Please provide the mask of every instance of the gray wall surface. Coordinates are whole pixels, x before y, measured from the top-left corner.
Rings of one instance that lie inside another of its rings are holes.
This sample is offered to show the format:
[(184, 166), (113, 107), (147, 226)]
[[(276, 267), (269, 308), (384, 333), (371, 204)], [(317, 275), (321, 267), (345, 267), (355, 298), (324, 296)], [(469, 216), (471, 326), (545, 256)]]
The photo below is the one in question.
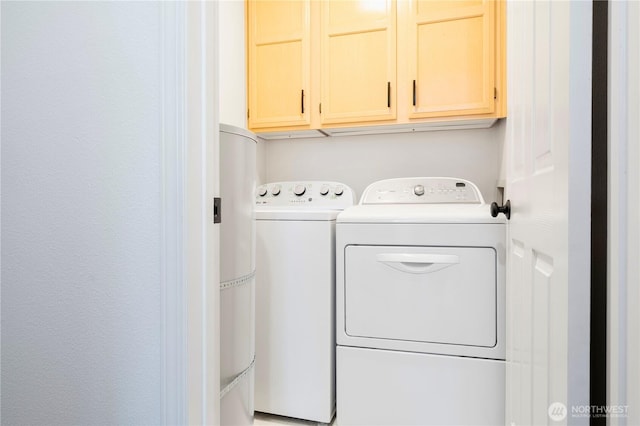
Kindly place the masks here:
[(487, 203), (496, 200), (502, 147), (504, 122), (500, 122), (488, 129), (476, 129), (369, 135), (298, 139), (269, 140), (262, 142), (263, 146), (258, 148), (259, 171), (264, 167), (263, 178), (268, 182), (298, 180), (331, 180), (345, 183), (354, 189), (358, 198), (369, 184), (382, 179), (407, 177), (446, 176), (467, 179), (477, 184)]
[(161, 299), (160, 287), (161, 97), (161, 4), (153, 2), (1, 2), (1, 114), (2, 134), (1, 157), (1, 330), (2, 336), (1, 397), (1, 421), (6, 425), (119, 424), (159, 424), (161, 420)]

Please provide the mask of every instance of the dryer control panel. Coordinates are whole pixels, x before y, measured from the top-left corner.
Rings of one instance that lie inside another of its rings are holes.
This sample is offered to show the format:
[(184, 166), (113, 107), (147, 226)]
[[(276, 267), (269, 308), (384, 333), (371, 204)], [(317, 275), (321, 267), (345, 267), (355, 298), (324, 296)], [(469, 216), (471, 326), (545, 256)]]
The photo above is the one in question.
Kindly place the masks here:
[(355, 203), (355, 195), (352, 189), (348, 186), (339, 182), (317, 181), (295, 181), (293, 182), (279, 182), (269, 183), (259, 186), (256, 191), (255, 202), (256, 206), (299, 206), (334, 209), (342, 209), (351, 206)]
[(468, 180), (446, 177), (413, 177), (382, 180), (371, 184), (365, 190), (360, 201), (360, 205), (373, 204), (484, 204), (483, 198), (477, 186)]

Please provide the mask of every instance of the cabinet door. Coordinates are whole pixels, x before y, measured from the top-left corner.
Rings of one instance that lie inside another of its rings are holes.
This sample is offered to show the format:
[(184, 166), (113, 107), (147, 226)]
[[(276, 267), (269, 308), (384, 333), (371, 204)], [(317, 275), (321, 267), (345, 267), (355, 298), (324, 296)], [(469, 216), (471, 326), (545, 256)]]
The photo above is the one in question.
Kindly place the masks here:
[(248, 4), (249, 72), (249, 129), (289, 126), (304, 126), (310, 123), (309, 107), (307, 99), (309, 93), (310, 67), (310, 0), (278, 1), (250, 0)]
[(321, 53), (322, 74), (321, 81), (321, 124), (336, 123), (352, 123), (394, 119), (396, 115), (396, 6), (393, 0), (356, 0), (350, 1), (324, 1), (322, 6)]
[(495, 0), (461, 0), (455, 1), (411, 0), (411, 7), (408, 44), (409, 84), (411, 106), (409, 118), (417, 118), (494, 113), (495, 109), (494, 95), (495, 87)]

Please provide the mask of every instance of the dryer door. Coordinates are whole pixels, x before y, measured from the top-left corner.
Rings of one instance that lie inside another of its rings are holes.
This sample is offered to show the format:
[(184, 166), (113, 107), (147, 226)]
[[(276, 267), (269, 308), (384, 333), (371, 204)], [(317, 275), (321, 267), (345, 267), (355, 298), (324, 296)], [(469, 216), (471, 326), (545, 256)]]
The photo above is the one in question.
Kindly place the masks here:
[(345, 247), (345, 330), (347, 335), (357, 337), (480, 347), (494, 347), (497, 343), (497, 298), (496, 253), (492, 247), (409, 247), (387, 246), (352, 246)]

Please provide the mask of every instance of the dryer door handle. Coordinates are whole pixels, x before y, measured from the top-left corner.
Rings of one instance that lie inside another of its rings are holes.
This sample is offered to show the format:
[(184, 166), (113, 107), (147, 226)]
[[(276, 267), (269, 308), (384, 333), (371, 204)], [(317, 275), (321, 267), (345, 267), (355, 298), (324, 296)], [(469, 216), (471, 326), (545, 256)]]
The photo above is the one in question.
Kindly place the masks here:
[(455, 255), (433, 254), (392, 253), (381, 253), (376, 256), (376, 260), (389, 266), (399, 271), (416, 274), (422, 274), (434, 272), (459, 263), (459, 256)]

